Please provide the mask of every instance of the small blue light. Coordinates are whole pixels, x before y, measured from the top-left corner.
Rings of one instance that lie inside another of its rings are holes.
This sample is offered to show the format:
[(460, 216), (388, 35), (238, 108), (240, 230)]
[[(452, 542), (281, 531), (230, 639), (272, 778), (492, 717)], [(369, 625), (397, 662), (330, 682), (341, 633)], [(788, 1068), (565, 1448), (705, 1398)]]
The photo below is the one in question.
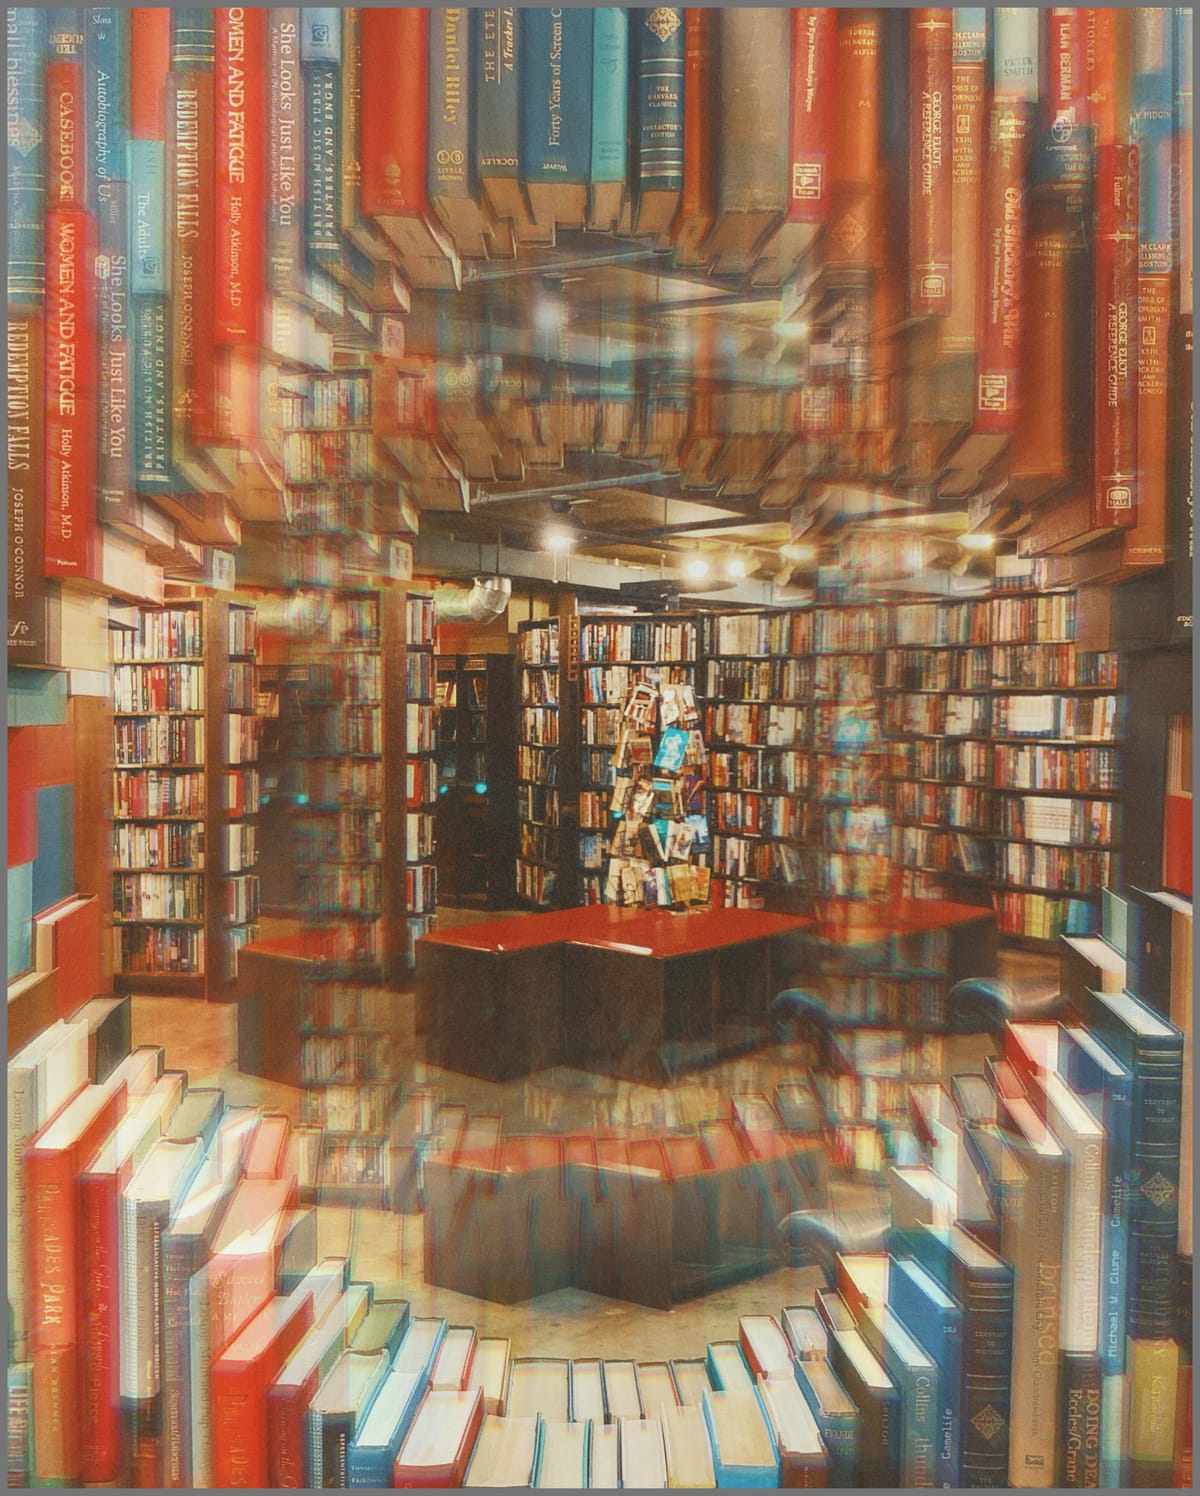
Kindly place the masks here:
[(443, 795), (447, 793), (449, 786), (445, 784), (441, 784), (438, 789), (438, 794)]
[(488, 788), (487, 783), (483, 781), (480, 781), (475, 784), (474, 788), (476, 793), (482, 795), (486, 794)]
[(305, 793), (299, 793), (296, 797), (296, 803), (299, 805), (306, 805), (309, 801), (309, 796)]

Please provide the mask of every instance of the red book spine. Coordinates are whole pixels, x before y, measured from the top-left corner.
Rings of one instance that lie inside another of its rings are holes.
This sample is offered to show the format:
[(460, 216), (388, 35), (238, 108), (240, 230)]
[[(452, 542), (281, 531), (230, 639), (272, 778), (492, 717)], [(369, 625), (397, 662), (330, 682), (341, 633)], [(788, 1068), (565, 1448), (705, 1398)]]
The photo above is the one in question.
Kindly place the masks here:
[(910, 35), (909, 303), (912, 314), (945, 314), (951, 307), (952, 219), (953, 210), (952, 101), (953, 12), (949, 9), (917, 9), (912, 12)]
[(950, 311), (942, 328), (941, 346), (947, 354), (972, 353), (976, 348), (976, 297), (983, 152), (986, 112), (986, 34), (956, 26), (952, 50), (952, 213), (951, 236), (953, 275)]
[(791, 222), (824, 224), (829, 214), (832, 159), (836, 136), (837, 11), (829, 7), (797, 8), (792, 11), (792, 60), (787, 219)]
[(212, 435), (216, 369), (214, 346), (214, 248), (213, 73), (206, 69), (173, 71), (168, 89), (171, 142), (171, 209), (170, 216), (172, 276), (172, 425), (181, 455), (189, 442), (201, 443)]
[(301, 1385), (284, 1390), (272, 1389), (268, 1395), (267, 1416), (268, 1460), (269, 1485), (273, 1488), (304, 1488), (306, 1483), (306, 1468), (305, 1463), (307, 1410), (318, 1384), (317, 1371), (315, 1367)]
[(85, 1266), (83, 1309), (83, 1458), (82, 1479), (86, 1482), (115, 1482), (121, 1478), (122, 1428), (119, 1394), (119, 1355), (120, 1333), (119, 1294), (120, 1262), (118, 1214), (119, 1193), (129, 1177), (119, 1178), (115, 1171), (82, 1176), (80, 1190)]
[(88, 577), (96, 520), (97, 423), (94, 253), (95, 239), (92, 216), (79, 207), (60, 206), (49, 209), (46, 221), (47, 284), (46, 305), (46, 482), (44, 571), (50, 576)]
[(878, 175), (879, 147), (881, 16), (876, 10), (853, 10), (838, 11), (836, 75), (841, 124), (835, 140), (834, 171), (826, 252), (826, 262), (863, 271), (870, 269), (874, 198)]
[(79, 1176), (83, 1161), (92, 1157), (124, 1113), (126, 1094), (123, 1087), (107, 1099), (75, 1147), (51, 1152), (40, 1151), (35, 1140), (27, 1158), (27, 1186), (31, 1209), (31, 1329), (34, 1405), (37, 1411), (34, 1426), (34, 1467), (38, 1481), (77, 1486), (81, 1478), (83, 1449), (81, 1340), (83, 1288), (81, 1212)]
[(250, 1363), (217, 1362), (212, 1369), (212, 1419), (214, 1462), (214, 1484), (219, 1488), (260, 1488), (268, 1485), (269, 1463), (268, 1419), (268, 1388), (313, 1321), (312, 1297), (304, 1299), (264, 1351)]
[[(360, 209), (366, 216), (419, 215), (426, 213), (425, 177), (428, 121), (428, 9), (421, 7), (393, 8), (363, 8), (360, 17), (361, 82), (360, 86), (362, 179), (360, 185)], [(403, 59), (403, 78), (397, 75), (397, 60)]]
[(693, 7), (685, 11), (684, 132), (684, 163), (679, 212), (675, 228), (676, 235), (685, 222), (693, 222), (692, 240), (696, 245), (703, 239), (713, 219), (712, 175), (713, 171), (712, 98), (713, 44), (714, 21), (710, 11)]
[(1095, 324), (1096, 328), (1093, 519), (1097, 526), (1131, 528), (1137, 519), (1138, 405), (1136, 336), (1138, 324), (1137, 152), (1127, 145), (1101, 145), (1097, 147)]
[(217, 345), (257, 347), (264, 274), (263, 206), (265, 195), (267, 48), (267, 10), (247, 7), (215, 10), (215, 206), (216, 246), (214, 332)]
[(1110, 145), (1126, 141), (1128, 136), (1129, 40), (1129, 12), (1110, 7), (1084, 9), (1082, 14), (1084, 82), (1088, 121), (1095, 126), (1097, 145)]
[(170, 63), (170, 37), (171, 11), (164, 7), (132, 9), (130, 26), (130, 130), (132, 138), (142, 140), (164, 139), (164, 99)]
[(1009, 95), (994, 98), (988, 112), (987, 143), (981, 209), (980, 255), (977, 286), (978, 356), (974, 425), (977, 432), (1006, 435), (1015, 429), (1018, 413), (1018, 381), (1021, 351), (1024, 240), (1026, 228), (1026, 173), (1033, 107), (1026, 101)]

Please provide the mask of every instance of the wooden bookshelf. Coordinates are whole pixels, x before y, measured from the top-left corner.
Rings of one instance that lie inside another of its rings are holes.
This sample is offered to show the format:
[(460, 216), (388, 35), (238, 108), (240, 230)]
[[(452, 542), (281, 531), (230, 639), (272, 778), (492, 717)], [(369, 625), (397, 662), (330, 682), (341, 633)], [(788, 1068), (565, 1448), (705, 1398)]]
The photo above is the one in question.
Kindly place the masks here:
[[(562, 678), (560, 663), (561, 636), (559, 619), (555, 618), (522, 624), (517, 639), (517, 768), (518, 846), (515, 867), (515, 890), (518, 901), (542, 908), (562, 901), (564, 891), (559, 884), (561, 769), (564, 759), (560, 738)], [(522, 813), (522, 804), (531, 806), (536, 799), (544, 814), (540, 820)]]
[(249, 605), (210, 598), (132, 609), (111, 632), (113, 668), (113, 982), (119, 991), (191, 994), (212, 999), (226, 996), (236, 974), (238, 950), (252, 938), (258, 915), (257, 836), (256, 830), (258, 741), (255, 614)]

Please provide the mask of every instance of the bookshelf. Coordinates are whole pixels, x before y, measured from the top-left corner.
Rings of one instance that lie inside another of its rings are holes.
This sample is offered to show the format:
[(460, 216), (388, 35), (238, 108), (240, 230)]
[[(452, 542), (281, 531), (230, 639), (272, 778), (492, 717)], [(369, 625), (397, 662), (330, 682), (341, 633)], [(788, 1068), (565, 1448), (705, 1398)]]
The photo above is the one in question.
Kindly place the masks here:
[(737, 907), (767, 904), (774, 909), (795, 906), (802, 886), (801, 849), (808, 837), (812, 723), (812, 613), (793, 609), (783, 612), (709, 615), (702, 619), (704, 724), (709, 757), (709, 820), (712, 840), (713, 902)]
[(513, 706), (514, 660), (507, 654), (437, 656), (438, 726), (438, 789), (436, 839), (441, 902), (484, 900), (489, 907), (504, 907), (511, 898), (516, 848), (516, 757)]
[(237, 973), (237, 953), (253, 936), (258, 915), (257, 835), (259, 722), (257, 718), (256, 627), (254, 607), (213, 598), (123, 610), (110, 631), (113, 702), (113, 982), (121, 992), (167, 992), (215, 998), (224, 995)]
[(515, 884), (519, 900), (540, 908), (561, 900), (563, 890), (557, 885), (560, 850), (560, 698), (561, 688), (559, 619), (548, 619), (521, 624), (517, 637), (518, 721), (516, 790), (517, 794), (518, 840)]
[(436, 915), (438, 883), (434, 852), (435, 810), (438, 790), (435, 734), (434, 605), (432, 597), (411, 593), (407, 596), (404, 667), (405, 739), (404, 903), (407, 914), (401, 964), (409, 971), (415, 967), (415, 941), (432, 928)]

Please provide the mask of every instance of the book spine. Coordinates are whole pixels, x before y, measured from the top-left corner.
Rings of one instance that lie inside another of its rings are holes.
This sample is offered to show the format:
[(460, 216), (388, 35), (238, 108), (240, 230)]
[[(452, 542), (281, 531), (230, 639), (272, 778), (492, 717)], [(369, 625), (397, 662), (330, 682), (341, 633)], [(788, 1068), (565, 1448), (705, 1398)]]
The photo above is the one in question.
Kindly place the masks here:
[[(426, 205), (425, 181), (428, 139), (428, 89), (429, 11), (424, 8), (379, 10), (363, 8), (360, 13), (361, 63), (361, 212), (370, 217), (422, 214)], [(397, 59), (404, 59), (404, 88), (397, 87)]]
[(191, 1340), (196, 1331), (189, 1314), (189, 1282), (198, 1265), (190, 1241), (172, 1241), (169, 1233), (163, 1251), (163, 1307), (164, 1329), (163, 1376), (163, 1483), (168, 1489), (185, 1488), (192, 1486), (192, 1439), (189, 1409), (191, 1398)]
[(287, 1389), (272, 1388), (268, 1396), (267, 1429), (269, 1468), (269, 1484), (274, 1488), (303, 1488), (306, 1483), (306, 1427), (307, 1407), (316, 1389), (316, 1371), (301, 1386)]
[(269, 294), (286, 297), (295, 293), (299, 268), (303, 262), (303, 111), (302, 78), (299, 53), (300, 13), (297, 7), (272, 7), (268, 13), (267, 182), (266, 279)]
[(332, 8), (305, 8), (301, 10), (300, 53), (304, 85), (306, 178), (303, 217), (305, 248), (309, 261), (318, 265), (330, 263), (342, 254), (340, 133), (342, 52), (341, 45), (341, 12)]
[[(627, 137), (626, 132), (629, 66), (629, 21), (625, 8), (605, 7), (596, 9), (594, 16), (591, 163), (591, 183), (625, 183), (627, 168)], [(679, 100), (682, 107), (683, 91), (679, 85)], [(682, 164), (682, 141), (679, 158)]]
[(1193, 506), (1194, 502), (1193, 403), (1187, 372), (1193, 365), (1192, 316), (1189, 312), (1176, 318), (1172, 334), (1173, 357), (1172, 366), (1177, 372), (1172, 384), (1170, 403), (1168, 525), (1168, 558), (1171, 596), (1170, 619), (1172, 640), (1190, 642), (1192, 635), (1193, 603)]
[(932, 1372), (919, 1368), (902, 1367), (896, 1362), (892, 1373), (901, 1389), (900, 1483), (907, 1488), (935, 1488), (939, 1486), (941, 1473), (938, 1455), (940, 1402), (939, 1375), (936, 1369)]
[(592, 13), (566, 10), (525, 9), (518, 12), (521, 36), (522, 82), (520, 97), (520, 171), (525, 183), (586, 183), (591, 152)]
[(44, 222), (46, 178), (46, 122), (45, 67), (47, 39), (47, 11), (31, 7), (13, 7), (6, 10), (8, 128), (6, 161), (7, 175), (7, 241), (8, 261), (7, 298), (10, 311), (40, 309), (44, 304), (45, 284)]
[(213, 74), (211, 68), (173, 69), (168, 88), (168, 107), (171, 124), (170, 165), (171, 455), (175, 464), (190, 455), (197, 438), (211, 431), (215, 369), (212, 356), (214, 243), (213, 224)]
[(214, 338), (219, 347), (257, 347), (264, 275), (263, 210), (265, 184), (268, 11), (260, 8), (219, 8), (215, 14), (214, 220), (216, 232), (214, 283)]
[(963, 1394), (962, 1405), (964, 1485), (974, 1487), (1002, 1484), (1007, 1476), (1009, 1433), (1011, 1414), (1011, 1375), (1013, 1312), (1013, 1284), (1011, 1276), (1003, 1278), (968, 1277), (963, 1300)]
[(1133, 1487), (1166, 1487), (1172, 1483), (1176, 1412), (1180, 1357), (1179, 1345), (1173, 1339), (1164, 1337), (1144, 1338), (1131, 1337), (1128, 1350), (1130, 1389), (1130, 1482)]
[(128, 76), (130, 50), (129, 12), (116, 7), (90, 7), (86, 10), (88, 127), (88, 205), (96, 217), (97, 253), (96, 265), (98, 368), (97, 393), (97, 509), (100, 522), (111, 525), (132, 519), (131, 352), (129, 324), (130, 257), (129, 252), (129, 119)]
[(1098, 527), (1131, 528), (1137, 520), (1138, 407), (1136, 338), (1138, 321), (1137, 155), (1129, 146), (1100, 144), (1096, 151), (1097, 207), (1095, 317), (1096, 328), (1094, 426), (1095, 461), (1093, 523)]
[(45, 577), (43, 509), (46, 449), (45, 412), (44, 323), (41, 315), (9, 311), (6, 332), (6, 429), (8, 517), (8, 659), (38, 664), (48, 658), (47, 582)]
[(267, 1431), (262, 1403), (259, 1370), (256, 1362), (227, 1365), (219, 1362), (212, 1367), (211, 1384), (213, 1442), (213, 1482), (216, 1487), (240, 1489), (265, 1487), (268, 1482)]
[(647, 11), (632, 11), (637, 79), (636, 108), (636, 166), (638, 190), (680, 191), (683, 185), (685, 28), (682, 9), (659, 8)]
[(1013, 1342), (1011, 1391), (1012, 1407), (1008, 1478), (1014, 1486), (1047, 1487), (1055, 1485), (1059, 1456), (1060, 1380), (1060, 1320), (1062, 1313), (1065, 1185), (1063, 1161), (1023, 1152), (1020, 1157), (1028, 1178), (1017, 1202), (1007, 1202), (1002, 1217), (1002, 1248), (1014, 1264)]
[(189, 1279), (187, 1290), (187, 1312), (190, 1331), (188, 1348), (190, 1396), (188, 1408), (192, 1487), (198, 1489), (209, 1488), (213, 1454), (211, 1438), (211, 1334), (209, 1269), (200, 1269)]
[(1182, 1058), (1180, 1047), (1163, 1050), (1144, 1050), (1134, 1055), (1133, 1120), (1128, 1187), (1130, 1203), (1130, 1268), (1128, 1334), (1136, 1340), (1172, 1333), (1176, 1299), (1180, 1125), (1182, 1109)]
[(484, 8), (478, 12), (478, 38), (473, 74), (476, 115), (476, 158), (480, 177), (517, 178), (519, 169), (518, 27), (514, 8)]
[(32, 1368), (29, 1362), (11, 1362), (8, 1368), (7, 1389), (7, 1488), (25, 1489), (31, 1486), (33, 1477), (32, 1422)]
[(910, 19), (909, 196), (909, 305), (912, 315), (944, 315), (952, 305), (951, 273), (953, 197), (952, 92), (953, 11), (948, 9), (914, 9)]
[(134, 359), (134, 448), (133, 453), (134, 479), (138, 489), (151, 492), (169, 492), (173, 482), (170, 460), (169, 394), (170, 374), (168, 308), (164, 295), (140, 295), (132, 298), (132, 336)]
[(1043, 39), (1044, 60), (1036, 178), (1060, 186), (1083, 187), (1090, 173), (1090, 139), (1088, 130), (1085, 70), (1084, 12), (1077, 8), (1051, 8), (1043, 12), (1045, 33)]
[(82, 1480), (89, 1482), (117, 1481), (121, 1476), (122, 1432), (118, 1377), (120, 1333), (119, 1284), (120, 1262), (116, 1176), (111, 1174), (84, 1175), (79, 1184), (84, 1255), (82, 1418), (83, 1437)]
[(60, 206), (49, 209), (46, 220), (47, 250), (46, 381), (46, 483), (44, 571), (51, 576), (88, 577), (96, 514), (95, 473), (97, 460), (94, 222), (83, 207)]
[(837, 11), (829, 7), (792, 9), (792, 53), (788, 172), (787, 221), (823, 226), (830, 210), (830, 190), (837, 121), (835, 105), (835, 81), (837, 46)]
[(25, 1150), (36, 1128), (37, 1103), (36, 1080), (32, 1070), (23, 1068), (8, 1075), (7, 1145), (8, 1189), (8, 1208), (6, 1222), (10, 1360), (22, 1363), (28, 1359), (29, 1285), (28, 1221), (29, 1204)]
[(951, 242), (953, 278), (950, 310), (942, 329), (941, 347), (948, 354), (974, 353), (976, 346), (976, 313), (979, 235), (986, 112), (987, 14), (985, 8), (955, 8), (953, 14), (951, 105), (953, 119), (951, 149), (952, 201)]
[(1100, 1482), (1102, 1392), (1099, 1356), (1086, 1352), (1063, 1351), (1061, 1371), (1061, 1436), (1062, 1464), (1056, 1483), (1066, 1488), (1096, 1488)]
[(987, 118), (987, 139), (982, 196), (977, 295), (979, 324), (977, 333), (978, 359), (974, 425), (977, 432), (992, 435), (1012, 435), (1019, 411), (1018, 385), (1023, 325), (1023, 266), (1027, 213), (1026, 185), (1038, 79), (1037, 12), (1007, 8), (996, 9), (993, 54), (993, 90)]

